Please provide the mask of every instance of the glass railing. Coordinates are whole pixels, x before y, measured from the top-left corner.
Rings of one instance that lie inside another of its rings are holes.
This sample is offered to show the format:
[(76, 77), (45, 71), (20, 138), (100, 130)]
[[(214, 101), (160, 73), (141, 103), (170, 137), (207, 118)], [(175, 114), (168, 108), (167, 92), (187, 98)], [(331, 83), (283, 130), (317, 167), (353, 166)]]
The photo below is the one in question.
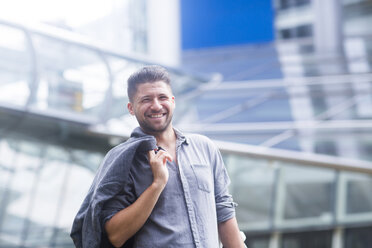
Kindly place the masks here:
[[(370, 191), (372, 184), (372, 163), (355, 160), (346, 160), (328, 156), (318, 156), (311, 154), (222, 142), (216, 142), (222, 153), (231, 180), (230, 191), (238, 205), (236, 214), (240, 229), (248, 234), (259, 232), (268, 234), (274, 231), (283, 232), (287, 230), (301, 230), (343, 227), (372, 223), (372, 198)], [(0, 139), (0, 223), (0, 247), (73, 247), (69, 234), (73, 219), (81, 204), (106, 150), (97, 146), (95, 152), (89, 149), (91, 141), (85, 137), (86, 145), (79, 148), (63, 145), (66, 141), (62, 136), (60, 142), (50, 143), (49, 139), (34, 139), (32, 133), (27, 136), (12, 134)]]
[(237, 209), (237, 217), (240, 228), (247, 232), (295, 230), (314, 228), (342, 226), (372, 222), (372, 196), (370, 192), (372, 185), (372, 163), (363, 161), (341, 159), (329, 156), (311, 154), (244, 145), (233, 143), (218, 142), (226, 163), (231, 180), (230, 188), (235, 200), (239, 205)]
[(0, 139), (0, 247), (73, 247), (69, 234), (73, 218), (80, 205), (82, 200), (88, 189), (93, 178), (96, 169), (103, 157), (103, 153), (57, 145), (53, 145), (42, 140), (29, 140), (25, 137), (10, 135), (9, 137)]

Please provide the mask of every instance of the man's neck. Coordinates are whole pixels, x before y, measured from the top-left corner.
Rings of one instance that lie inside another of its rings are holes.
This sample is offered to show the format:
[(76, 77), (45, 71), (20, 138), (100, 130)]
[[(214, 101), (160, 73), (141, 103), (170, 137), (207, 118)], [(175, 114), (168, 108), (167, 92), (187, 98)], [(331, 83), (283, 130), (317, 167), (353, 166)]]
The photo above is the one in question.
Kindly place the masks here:
[(161, 146), (168, 147), (172, 144), (176, 142), (176, 136), (175, 132), (172, 127), (169, 127), (168, 129), (163, 132), (154, 134), (154, 136), (156, 139), (158, 146)]
[(176, 143), (177, 137), (175, 132), (172, 127), (171, 125), (168, 129), (163, 132), (154, 134), (151, 134), (156, 138), (157, 144), (157, 146), (159, 146), (166, 150), (172, 157), (173, 161), (176, 163), (177, 163), (176, 152)]

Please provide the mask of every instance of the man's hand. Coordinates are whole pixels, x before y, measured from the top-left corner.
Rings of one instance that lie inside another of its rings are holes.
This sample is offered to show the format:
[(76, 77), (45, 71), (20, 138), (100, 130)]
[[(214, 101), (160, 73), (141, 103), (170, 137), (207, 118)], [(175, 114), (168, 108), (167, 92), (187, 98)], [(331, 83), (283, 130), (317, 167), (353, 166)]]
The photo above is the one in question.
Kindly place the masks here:
[(168, 169), (166, 165), (167, 160), (172, 162), (172, 158), (169, 153), (164, 150), (160, 150), (156, 153), (155, 154), (155, 150), (150, 150), (148, 153), (148, 157), (150, 165), (153, 175), (153, 184), (157, 185), (158, 186), (165, 187), (169, 177), (169, 174)]

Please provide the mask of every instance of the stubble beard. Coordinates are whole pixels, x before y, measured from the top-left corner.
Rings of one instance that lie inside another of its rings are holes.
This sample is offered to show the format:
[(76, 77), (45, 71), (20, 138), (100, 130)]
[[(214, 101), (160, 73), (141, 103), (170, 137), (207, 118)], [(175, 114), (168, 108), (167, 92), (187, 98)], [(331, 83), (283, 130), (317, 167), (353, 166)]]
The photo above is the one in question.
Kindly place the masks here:
[(159, 128), (155, 128), (155, 127), (145, 120), (138, 120), (138, 117), (137, 120), (140, 126), (145, 133), (152, 134), (158, 134), (163, 132), (167, 130), (171, 123), (173, 116), (172, 114), (172, 116), (168, 116), (168, 117), (165, 121), (164, 126), (160, 126)]

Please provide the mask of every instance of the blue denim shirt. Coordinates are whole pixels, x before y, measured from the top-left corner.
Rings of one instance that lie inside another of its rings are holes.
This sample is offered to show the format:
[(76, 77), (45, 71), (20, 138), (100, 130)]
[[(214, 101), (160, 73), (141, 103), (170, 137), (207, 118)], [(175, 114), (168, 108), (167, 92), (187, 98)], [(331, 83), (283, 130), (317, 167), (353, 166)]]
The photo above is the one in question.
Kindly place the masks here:
[[(229, 178), (219, 151), (215, 145), (206, 137), (194, 134), (185, 136), (177, 130), (175, 130), (177, 137), (177, 164), (173, 162), (168, 162), (169, 179), (152, 212), (145, 224), (134, 236), (134, 247), (206, 247), (210, 248), (219, 247), (218, 230), (218, 223), (225, 221), (235, 216), (235, 204), (228, 192)], [(152, 172), (147, 159), (147, 153), (143, 152), (136, 155), (129, 176), (129, 182), (123, 191), (122, 204), (126, 207), (130, 205), (149, 187), (153, 180)], [(107, 203), (104, 215), (103, 224), (121, 209), (111, 209)]]

